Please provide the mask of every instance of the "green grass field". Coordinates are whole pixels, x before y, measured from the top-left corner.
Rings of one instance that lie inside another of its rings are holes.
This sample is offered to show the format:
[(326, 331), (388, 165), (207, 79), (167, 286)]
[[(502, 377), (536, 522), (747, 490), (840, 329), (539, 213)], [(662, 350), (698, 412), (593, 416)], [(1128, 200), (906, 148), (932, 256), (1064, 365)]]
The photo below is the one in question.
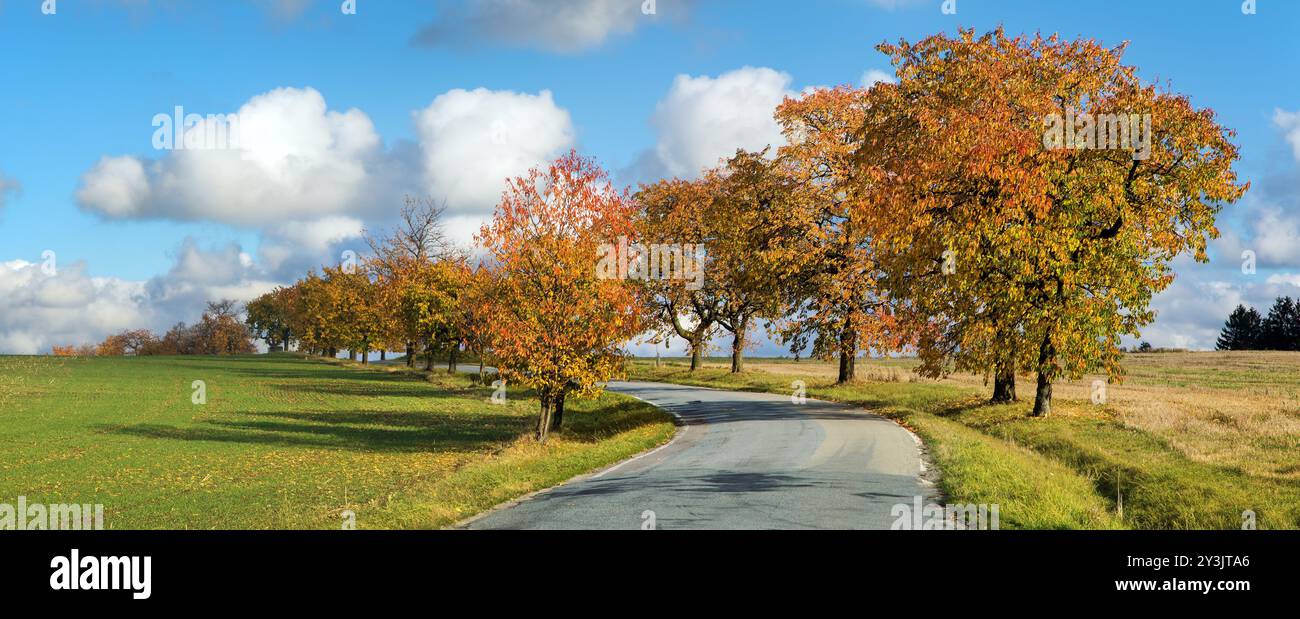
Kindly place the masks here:
[(683, 362), (638, 361), (630, 372), (636, 378), (735, 389), (790, 393), (793, 381), (804, 380), (810, 397), (857, 404), (897, 420), (923, 436), (942, 475), (939, 488), (956, 503), (1000, 503), (1002, 525), (1011, 528), (1240, 529), (1245, 511), (1254, 511), (1258, 528), (1300, 529), (1300, 353), (1180, 353), (1129, 355), (1124, 362), (1129, 377), (1123, 384), (1109, 385), (1104, 405), (1092, 404), (1092, 378), (1057, 384), (1054, 414), (1046, 419), (1031, 419), (1032, 380), (1020, 378), (1021, 403), (998, 406), (986, 405), (991, 389), (977, 376), (956, 376), (941, 381), (923, 380), (912, 375), (913, 359), (859, 361), (859, 381), (845, 386), (834, 386), (834, 367), (827, 363), (781, 360), (750, 360), (745, 374), (731, 375), (719, 359), (691, 375)]
[[(341, 528), (345, 511), (355, 512), (357, 528), (441, 528), (503, 502), (613, 463), (667, 441), (675, 431), (667, 414), (630, 398), (611, 394), (570, 406), (563, 431), (542, 447), (530, 441), (537, 401), (513, 389), (505, 406), (489, 403), (491, 388), (477, 385), (471, 376), (426, 375), (394, 368), (361, 368), (348, 363), (276, 355), (223, 358), (96, 358), (0, 357), (0, 503), (15, 503), (20, 494), (31, 503), (102, 503), (108, 529), (260, 529)], [(194, 405), (192, 383), (205, 382), (207, 404)]]

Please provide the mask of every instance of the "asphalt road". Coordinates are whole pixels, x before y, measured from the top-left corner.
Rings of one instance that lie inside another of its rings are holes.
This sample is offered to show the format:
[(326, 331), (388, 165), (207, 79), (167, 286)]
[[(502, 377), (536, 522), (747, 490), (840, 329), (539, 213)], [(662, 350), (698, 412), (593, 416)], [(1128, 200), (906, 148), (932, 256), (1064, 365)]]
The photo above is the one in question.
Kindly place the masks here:
[(922, 463), (917, 442), (908, 431), (888, 420), (848, 406), (811, 400), (795, 405), (789, 396), (722, 391), (670, 384), (615, 382), (608, 389), (637, 397), (679, 415), (683, 426), (675, 440), (662, 448), (593, 475), (577, 479), (497, 510), (465, 525), (473, 529), (683, 529), (887, 529), (895, 519), (889, 512), (898, 503), (911, 504), (918, 495), (928, 502), (935, 498), (934, 488), (922, 479)]

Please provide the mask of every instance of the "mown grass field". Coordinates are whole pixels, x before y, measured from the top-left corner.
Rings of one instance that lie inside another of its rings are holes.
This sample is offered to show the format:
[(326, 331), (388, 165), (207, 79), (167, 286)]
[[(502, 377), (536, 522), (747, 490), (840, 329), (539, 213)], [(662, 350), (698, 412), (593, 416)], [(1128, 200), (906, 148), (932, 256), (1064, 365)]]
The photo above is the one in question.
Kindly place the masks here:
[(991, 390), (981, 376), (959, 375), (940, 381), (919, 379), (912, 374), (913, 359), (859, 360), (857, 383), (835, 387), (835, 367), (828, 363), (782, 360), (749, 360), (746, 374), (730, 375), (721, 359), (690, 375), (684, 362), (638, 361), (630, 371), (636, 378), (728, 388), (790, 393), (794, 380), (804, 380), (810, 397), (853, 403), (883, 413), (912, 428), (925, 439), (942, 475), (940, 486), (950, 500), (965, 503), (998, 503), (1005, 528), (1240, 529), (1245, 511), (1254, 511), (1258, 528), (1300, 529), (1300, 353), (1233, 352), (1129, 354), (1125, 359), (1126, 381), (1106, 386), (1104, 405), (1092, 402), (1093, 376), (1057, 385), (1052, 417), (1031, 419), (1033, 377), (1019, 377), (1020, 403), (997, 406), (985, 404)]
[[(108, 529), (340, 529), (345, 511), (355, 512), (357, 528), (440, 528), (503, 502), (613, 463), (667, 441), (674, 432), (670, 417), (645, 403), (612, 394), (570, 405), (563, 430), (542, 447), (531, 441), (537, 401), (513, 389), (505, 405), (490, 404), (491, 388), (475, 384), (472, 376), (427, 375), (404, 370), (276, 355), (223, 358), (102, 358), (0, 357), (0, 503), (15, 503), (20, 494), (30, 503), (102, 503)], [(193, 404), (191, 384), (198, 379), (206, 384), (207, 404)]]

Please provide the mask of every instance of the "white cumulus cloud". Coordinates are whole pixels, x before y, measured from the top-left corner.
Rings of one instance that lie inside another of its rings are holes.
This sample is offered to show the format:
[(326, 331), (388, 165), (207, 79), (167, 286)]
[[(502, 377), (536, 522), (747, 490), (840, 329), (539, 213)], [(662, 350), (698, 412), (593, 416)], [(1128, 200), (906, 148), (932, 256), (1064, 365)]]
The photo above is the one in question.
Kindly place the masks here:
[(403, 141), (386, 150), (369, 117), (362, 110), (330, 111), (323, 95), (314, 89), (281, 88), (252, 98), (230, 117), (237, 120), (229, 142), (213, 142), (211, 129), (221, 122), (210, 118), (186, 128), (176, 141), (191, 147), (169, 150), (154, 160), (131, 156), (105, 156), (83, 175), (76, 199), (83, 209), (110, 219), (154, 219), (213, 222), (260, 230), (264, 239), (258, 254), (269, 271), (320, 266), (315, 261), (341, 241), (357, 238), (364, 226), (383, 227), (400, 210), (404, 195), (428, 196), (447, 204), (450, 235), (465, 243), (499, 200), (507, 179), (545, 164), (575, 144), (576, 131), (568, 111), (557, 105), (549, 90), (534, 94), (482, 89), (448, 91), (412, 115), (418, 143)]
[(531, 168), (544, 165), (574, 145), (576, 132), (569, 112), (557, 105), (549, 91), (532, 94), (482, 89), (470, 90), (457, 89), (439, 96), (427, 107), (414, 115), (422, 156), (426, 195), (446, 204), (448, 215), (465, 221), (449, 227), (449, 232), (461, 238), (477, 218), (489, 216), (500, 199), (508, 178), (522, 175)]
[(365, 225), (360, 219), (344, 216), (333, 216), (311, 221), (286, 223), (269, 228), (263, 232), (258, 254), (262, 268), (285, 279), (294, 279), (300, 277), (308, 270), (317, 268), (323, 264), (338, 264), (342, 259), (343, 249), (350, 249), (360, 254), (363, 247), (361, 240)]
[(144, 281), (92, 276), (84, 261), (65, 265), (56, 261), (51, 265), (20, 260), (0, 263), (0, 354), (46, 354), (56, 345), (96, 344), (109, 335), (128, 329), (146, 328), (161, 334), (178, 322), (193, 323), (199, 319), (209, 301), (229, 299), (244, 303), (274, 288), (279, 283), (265, 273), (236, 243), (207, 249), (188, 237), (175, 252), (173, 266), (165, 273)]
[(101, 340), (105, 334), (139, 326), (148, 320), (148, 311), (143, 307), (144, 289), (143, 283), (107, 278), (92, 278), (87, 274), (84, 262), (63, 266), (54, 271), (43, 269), (41, 264), (17, 260), (0, 264), (0, 353), (17, 354), (47, 354), (53, 345), (78, 344)]
[(1263, 266), (1300, 265), (1300, 218), (1277, 207), (1258, 207), (1253, 214), (1254, 230), (1255, 234), (1252, 245), (1257, 251)]
[[(105, 157), (84, 175), (77, 199), (82, 208), (112, 218), (200, 220), (252, 226), (350, 211), (356, 208), (374, 177), (372, 168), (380, 165), (380, 140), (369, 117), (357, 109), (340, 112), (328, 110), (324, 97), (314, 89), (283, 88), (254, 97), (238, 110), (238, 139), (227, 144), (235, 147), (172, 150), (152, 162), (131, 156)], [(190, 138), (202, 134), (208, 125), (202, 123), (185, 131)]]
[(763, 67), (744, 67), (715, 77), (679, 75), (665, 97), (658, 104), (651, 123), (657, 135), (657, 143), (647, 163), (655, 173), (665, 176), (692, 178), (735, 153), (737, 149), (759, 150), (768, 146), (777, 147), (785, 142), (779, 125), (774, 118), (775, 109), (784, 99), (798, 94), (790, 89), (792, 78), (786, 73)]
[(168, 272), (150, 279), (145, 285), (146, 297), (143, 301), (153, 314), (150, 322), (139, 326), (163, 330), (178, 322), (193, 322), (199, 318), (207, 302), (228, 299), (243, 303), (272, 290), (279, 284), (269, 277), (237, 243), (207, 249), (191, 238), (187, 238), (176, 253), (174, 264)]

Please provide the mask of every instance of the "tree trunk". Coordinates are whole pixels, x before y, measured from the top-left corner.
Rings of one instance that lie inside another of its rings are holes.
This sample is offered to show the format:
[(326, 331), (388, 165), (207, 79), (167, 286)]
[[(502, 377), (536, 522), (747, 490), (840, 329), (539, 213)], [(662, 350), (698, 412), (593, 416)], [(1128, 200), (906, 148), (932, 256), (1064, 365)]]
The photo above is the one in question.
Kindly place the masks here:
[(386, 361), (386, 348), (380, 350), (380, 361)]
[(745, 336), (747, 329), (747, 322), (744, 322), (739, 325), (737, 330), (734, 334), (733, 341), (732, 359), (731, 368), (731, 373), (739, 373), (743, 371), (743, 354), (745, 343)]
[(479, 356), (480, 359), (478, 371), (479, 383), (481, 384), (485, 384), (485, 363), (481, 352)]
[(369, 342), (366, 342), (362, 349), (360, 353), (361, 357), (361, 363), (364, 365), (368, 365), (369, 355), (370, 350), (369, 346)]
[(425, 371), (432, 372), (434, 365), (434, 352), (431, 346), (430, 348), (427, 349), (427, 357)]
[(1040, 371), (1038, 375), (1034, 409), (1032, 414), (1036, 417), (1041, 417), (1046, 416), (1050, 413), (1052, 396), (1052, 382), (1047, 378), (1046, 374)]
[(1048, 374), (1048, 363), (1055, 358), (1055, 350), (1051, 340), (1051, 334), (1047, 333), (1040, 347), (1040, 354), (1038, 364), (1038, 375), (1034, 409), (1032, 415), (1036, 417), (1042, 417), (1050, 414), (1052, 394), (1052, 385), (1051, 378)]
[(453, 343), (449, 353), (448, 372), (450, 374), (456, 373), (458, 365), (459, 343)]
[(542, 396), (541, 403), (541, 408), (536, 435), (536, 439), (538, 443), (545, 443), (549, 432), (551, 420), (551, 412), (552, 410), (550, 398), (546, 396)]
[(1016, 388), (1016, 377), (1014, 367), (1010, 362), (1001, 362), (995, 370), (994, 387), (991, 403), (996, 404), (1003, 404), (1017, 401)]
[(406, 363), (407, 367), (414, 367), (415, 355), (415, 349), (413, 344), (408, 342), (406, 345)]
[(562, 393), (555, 398), (549, 431), (559, 431), (563, 420), (565, 401), (565, 394)]
[(698, 339), (690, 342), (691, 348), (690, 372), (695, 372), (699, 367), (701, 362), (703, 342)]
[(856, 335), (850, 323), (844, 329), (840, 336), (839, 369), (837, 384), (844, 384), (856, 379)]
[(837, 384), (842, 385), (848, 383), (856, 378), (856, 353), (847, 351), (842, 349), (840, 353), (838, 377), (837, 378)]

